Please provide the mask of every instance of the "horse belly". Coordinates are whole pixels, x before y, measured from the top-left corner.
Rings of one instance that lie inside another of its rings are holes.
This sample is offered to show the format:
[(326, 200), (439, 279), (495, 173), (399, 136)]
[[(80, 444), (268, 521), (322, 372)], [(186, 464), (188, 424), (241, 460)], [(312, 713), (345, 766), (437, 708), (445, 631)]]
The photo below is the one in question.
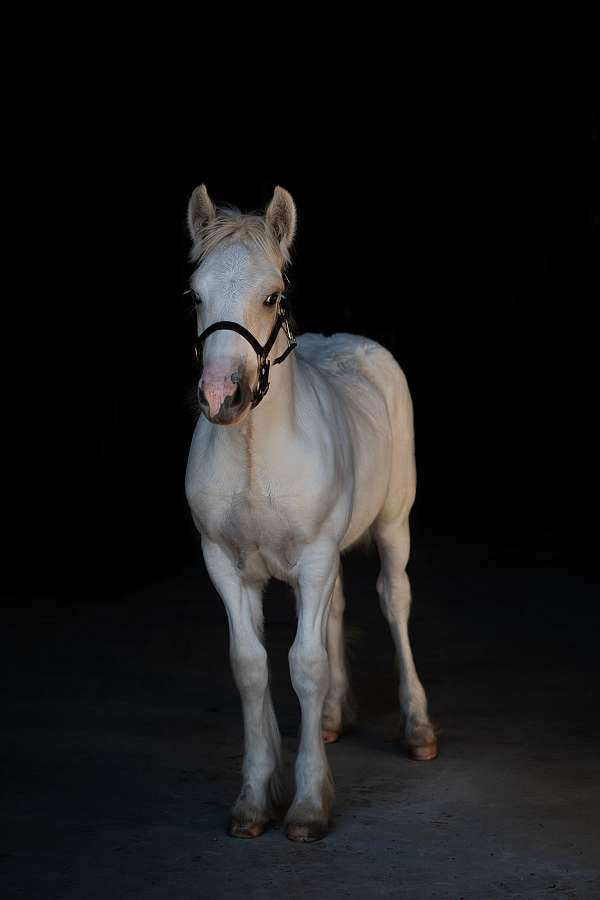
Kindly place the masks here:
[(373, 523), (385, 502), (389, 487), (392, 464), (393, 438), (384, 396), (375, 384), (364, 377), (363, 390), (360, 395), (362, 402), (357, 402), (356, 396), (346, 398), (349, 410), (350, 438), (353, 449), (353, 498), (351, 519), (340, 549), (345, 549), (360, 539)]
[(341, 545), (342, 551), (360, 539), (368, 530), (378, 515), (386, 499), (389, 482), (390, 464), (390, 455), (387, 447), (375, 447), (371, 459), (358, 466), (356, 471), (352, 514), (349, 526)]

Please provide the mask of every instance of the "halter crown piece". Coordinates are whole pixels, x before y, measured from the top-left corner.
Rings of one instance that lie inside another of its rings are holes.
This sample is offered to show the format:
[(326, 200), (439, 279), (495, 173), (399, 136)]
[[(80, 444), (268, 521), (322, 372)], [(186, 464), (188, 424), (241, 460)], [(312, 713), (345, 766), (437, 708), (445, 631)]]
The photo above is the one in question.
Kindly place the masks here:
[(229, 330), (238, 333), (250, 343), (257, 355), (258, 381), (253, 393), (251, 408), (255, 408), (269, 390), (269, 372), (271, 363), (268, 358), (270, 352), (282, 327), (288, 342), (288, 346), (280, 356), (273, 360), (274, 365), (283, 362), (297, 344), (291, 329), (285, 294), (279, 293), (277, 301), (275, 322), (264, 346), (260, 343), (250, 331), (240, 324), (225, 320), (214, 323), (204, 330), (196, 339), (195, 352), (198, 365), (202, 365), (203, 350), (204, 340), (217, 330)]

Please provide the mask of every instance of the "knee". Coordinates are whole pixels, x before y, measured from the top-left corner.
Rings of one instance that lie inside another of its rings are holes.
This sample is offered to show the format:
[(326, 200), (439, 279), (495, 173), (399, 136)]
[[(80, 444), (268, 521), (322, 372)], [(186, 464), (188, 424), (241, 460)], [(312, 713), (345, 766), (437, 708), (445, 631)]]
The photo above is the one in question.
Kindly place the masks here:
[(235, 649), (231, 653), (231, 663), (237, 686), (241, 693), (247, 692), (252, 693), (266, 690), (268, 683), (268, 673), (267, 654), (265, 648), (261, 646), (251, 651)]
[(395, 621), (408, 617), (410, 611), (411, 601), (411, 597), (410, 584), (405, 573), (404, 573), (392, 582), (380, 574), (376, 586), (382, 612), (388, 621)]
[(328, 658), (326, 650), (322, 647), (316, 647), (309, 650), (293, 646), (288, 654), (292, 684), (297, 694), (302, 697), (309, 697), (326, 691), (328, 685), (329, 675)]
[(387, 579), (380, 573), (376, 583), (376, 589), (379, 599), (380, 607), (385, 617), (389, 619), (391, 615), (391, 593), (389, 589), (389, 585)]

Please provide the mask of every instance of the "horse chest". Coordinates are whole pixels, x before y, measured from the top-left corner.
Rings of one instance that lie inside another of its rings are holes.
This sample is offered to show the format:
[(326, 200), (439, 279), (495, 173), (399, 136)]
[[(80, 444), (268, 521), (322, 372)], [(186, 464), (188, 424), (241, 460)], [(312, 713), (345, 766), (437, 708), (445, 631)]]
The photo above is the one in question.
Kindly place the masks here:
[(244, 489), (234, 491), (228, 496), (205, 496), (201, 516), (204, 527), (210, 538), (225, 546), (233, 556), (240, 571), (260, 577), (266, 575), (286, 579), (295, 567), (303, 541), (302, 531), (295, 526), (292, 503), (258, 491)]

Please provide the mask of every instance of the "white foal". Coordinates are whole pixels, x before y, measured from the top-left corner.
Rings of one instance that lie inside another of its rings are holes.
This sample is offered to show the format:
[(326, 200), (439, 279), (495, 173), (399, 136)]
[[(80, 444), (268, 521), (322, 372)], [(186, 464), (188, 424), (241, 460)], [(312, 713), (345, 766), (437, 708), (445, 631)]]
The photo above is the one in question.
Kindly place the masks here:
[(293, 840), (317, 840), (325, 834), (335, 791), (323, 743), (338, 739), (348, 692), (343, 633), (344, 600), (340, 572), (340, 554), (370, 529), (382, 558), (377, 590), (394, 639), (400, 664), (400, 699), (408, 748), (415, 759), (433, 759), (437, 752), (436, 737), (427, 712), (427, 700), (413, 661), (407, 627), (411, 596), (405, 568), (409, 554), (409, 514), (416, 491), (411, 397), (403, 373), (389, 352), (369, 339), (345, 334), (301, 336), (294, 353), (285, 310), (283, 272), (297, 223), (292, 197), (278, 186), (264, 216), (245, 215), (234, 209), (215, 209), (203, 185), (193, 191), (188, 210), (193, 260), (198, 263), (189, 283), (196, 300), (203, 369), (198, 391), (201, 412), (193, 437), (186, 474), (186, 497), (201, 537), (206, 568), (225, 605), (229, 623), (231, 664), (243, 707), (245, 746), (242, 789), (230, 816), (229, 832), (234, 836), (257, 837), (276, 810), (280, 798), (281, 768), (280, 738), (269, 690), (267, 657), (262, 638), (262, 591), (270, 576), (288, 582), (296, 593), (298, 617), (297, 635), (289, 653), (291, 679), (302, 710), (301, 736), (295, 771), (295, 795), (286, 815), (286, 835)]

